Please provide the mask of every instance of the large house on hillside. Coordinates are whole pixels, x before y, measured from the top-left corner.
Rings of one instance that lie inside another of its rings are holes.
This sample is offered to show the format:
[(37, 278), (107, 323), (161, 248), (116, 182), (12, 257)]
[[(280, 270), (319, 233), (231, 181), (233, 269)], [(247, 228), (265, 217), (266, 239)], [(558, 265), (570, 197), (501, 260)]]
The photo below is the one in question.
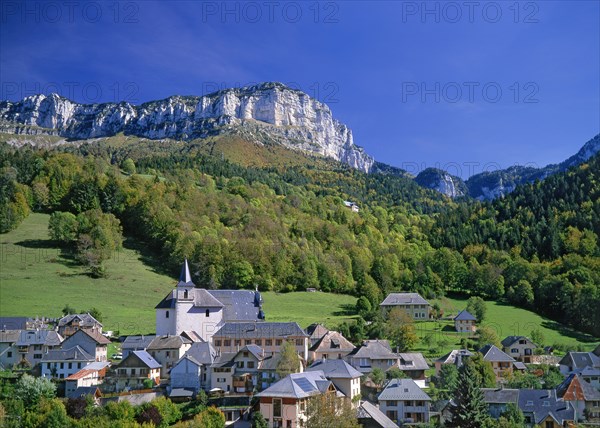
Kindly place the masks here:
[(430, 303), (417, 293), (390, 293), (380, 305), (381, 310), (384, 314), (395, 308), (403, 309), (409, 316), (416, 320), (425, 320), (429, 319), (430, 313)]
[(208, 341), (217, 330), (227, 322), (258, 322), (263, 321), (265, 317), (262, 308), (262, 297), (258, 291), (240, 290), (209, 290), (196, 287), (191, 278), (187, 260), (185, 260), (181, 270), (179, 281), (176, 286), (156, 307), (156, 335), (180, 335), (184, 332), (191, 331), (197, 332), (203, 340)]

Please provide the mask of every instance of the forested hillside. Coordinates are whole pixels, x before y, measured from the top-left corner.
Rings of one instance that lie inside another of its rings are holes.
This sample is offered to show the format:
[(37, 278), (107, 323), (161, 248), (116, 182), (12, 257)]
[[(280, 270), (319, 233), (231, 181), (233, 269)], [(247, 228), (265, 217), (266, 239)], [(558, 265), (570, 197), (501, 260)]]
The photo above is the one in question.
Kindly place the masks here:
[[(193, 145), (165, 148), (157, 143), (121, 144), (110, 140), (51, 150), (0, 147), (1, 231), (13, 229), (30, 211), (73, 213), (54, 216), (56, 236), (82, 253), (81, 262), (89, 262), (94, 246), (115, 245), (114, 231), (119, 231), (110, 214), (120, 221), (124, 233), (140, 240), (157, 253), (165, 266), (175, 272), (183, 257), (189, 257), (198, 283), (207, 287), (258, 287), (262, 290), (289, 291), (315, 287), (327, 291), (367, 296), (372, 305), (378, 305), (384, 295), (393, 290), (415, 290), (432, 299), (452, 290), (497, 299), (505, 298), (600, 336), (600, 308), (598, 240), (598, 157), (577, 169), (521, 189), (509, 197), (489, 204), (466, 202), (460, 204), (422, 187), (407, 178), (390, 174), (366, 174), (322, 159), (296, 160), (285, 168), (285, 153), (282, 164), (261, 167), (236, 164)], [(342, 204), (349, 199), (361, 206), (356, 214)], [(95, 273), (111, 275), (99, 269)]]

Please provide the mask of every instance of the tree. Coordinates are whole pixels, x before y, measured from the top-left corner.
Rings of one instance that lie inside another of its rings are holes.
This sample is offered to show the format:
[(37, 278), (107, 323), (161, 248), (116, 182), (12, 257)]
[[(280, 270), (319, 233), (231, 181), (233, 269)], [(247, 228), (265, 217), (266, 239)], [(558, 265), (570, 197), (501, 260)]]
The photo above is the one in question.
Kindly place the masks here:
[(62, 313), (64, 316), (77, 313), (77, 311), (75, 308), (66, 303), (62, 310)]
[(369, 376), (371, 380), (376, 386), (379, 389), (383, 383), (385, 379), (385, 374), (383, 370), (377, 367), (374, 367)]
[(76, 216), (74, 214), (67, 212), (55, 212), (51, 214), (48, 225), (49, 234), (51, 239), (63, 245), (71, 245), (76, 241), (78, 232), (78, 224)]
[(136, 173), (136, 167), (134, 162), (131, 158), (127, 158), (122, 162), (121, 167), (126, 174), (131, 175)]
[(480, 322), (484, 320), (487, 310), (485, 301), (480, 297), (475, 296), (468, 299), (467, 303), (466, 310), (472, 314), (476, 317), (478, 322)]
[(16, 382), (14, 390), (14, 397), (23, 402), (26, 408), (31, 408), (39, 403), (43, 398), (50, 399), (54, 398), (56, 391), (56, 385), (46, 378), (38, 378), (25, 374)]
[(454, 393), (454, 405), (450, 406), (451, 420), (448, 426), (459, 428), (484, 428), (489, 421), (488, 408), (484, 401), (483, 394), (477, 381), (477, 376), (471, 364), (464, 364), (459, 371), (458, 385)]
[[(476, 378), (476, 382), (480, 387), (491, 388), (496, 386), (496, 377), (491, 363), (483, 359), (483, 355), (479, 353), (475, 353), (474, 355), (466, 359), (465, 364), (471, 366), (471, 372)], [(459, 383), (460, 381), (460, 375), (459, 377)]]
[(385, 328), (387, 338), (391, 340), (392, 344), (397, 347), (399, 352), (405, 352), (415, 346), (418, 342), (418, 337), (416, 334), (413, 319), (403, 310), (399, 308), (394, 308), (388, 313), (388, 317)]
[(201, 428), (224, 428), (226, 420), (224, 414), (220, 410), (215, 407), (210, 407), (198, 414), (194, 419), (194, 426)]
[(148, 423), (152, 424), (157, 427), (161, 425), (163, 419), (159, 411), (155, 406), (150, 404), (146, 404), (141, 406), (138, 414), (136, 418), (137, 422), (141, 424)]
[(525, 419), (523, 414), (521, 410), (513, 403), (509, 403), (505, 411), (500, 416), (504, 418), (511, 424), (516, 428), (524, 426)]
[(408, 377), (405, 373), (404, 371), (397, 367), (392, 367), (385, 373), (387, 379), (397, 379), (406, 378)]
[(439, 374), (436, 378), (436, 386), (441, 389), (448, 391), (450, 394), (456, 389), (458, 382), (459, 372), (457, 367), (453, 364), (442, 364)]
[(312, 428), (360, 428), (355, 411), (350, 403), (346, 400), (336, 397), (335, 393), (328, 393), (323, 394), (312, 397), (308, 400), (306, 414), (307, 417), (306, 426)]
[(260, 412), (254, 412), (252, 416), (252, 423), (251, 428), (268, 428), (268, 423), (264, 417)]
[(276, 370), (277, 375), (281, 378), (283, 378), (292, 373), (297, 373), (300, 369), (300, 359), (294, 345), (291, 341), (284, 341), (280, 348), (280, 359), (277, 365)]
[(357, 300), (356, 307), (356, 311), (360, 316), (364, 318), (367, 314), (371, 312), (372, 308), (371, 304), (368, 299), (364, 296), (362, 296)]
[(541, 348), (544, 346), (545, 338), (543, 333), (539, 328), (535, 328), (530, 332), (530, 336), (531, 340), (535, 343), (537, 347)]
[(482, 326), (477, 329), (477, 344), (478, 348), (481, 348), (488, 344), (492, 344), (500, 348), (500, 341), (497, 334), (495, 330), (488, 326)]
[(95, 308), (97, 307), (92, 307), (86, 312), (88, 313), (93, 317), (100, 322), (102, 322), (103, 318), (102, 314), (99, 309)]

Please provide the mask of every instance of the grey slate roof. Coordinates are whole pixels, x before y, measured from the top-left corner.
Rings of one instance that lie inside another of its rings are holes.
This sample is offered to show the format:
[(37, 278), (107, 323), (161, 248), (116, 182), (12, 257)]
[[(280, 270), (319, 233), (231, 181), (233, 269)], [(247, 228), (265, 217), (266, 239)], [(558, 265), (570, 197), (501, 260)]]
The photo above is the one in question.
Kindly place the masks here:
[(385, 400), (390, 400), (403, 401), (408, 400), (431, 401), (431, 398), (411, 379), (392, 379), (385, 387), (378, 397), (378, 401)]
[(425, 359), (421, 353), (398, 353), (398, 367), (402, 370), (425, 370), (430, 369)]
[(195, 287), (195, 285), (192, 281), (187, 259), (185, 259), (183, 264), (181, 270), (178, 283), (177, 286), (180, 287), (180, 286), (185, 287)]
[(161, 364), (156, 361), (147, 351), (141, 350), (136, 351), (132, 351), (123, 361), (125, 361), (130, 358), (136, 357), (146, 366), (151, 369), (156, 369), (161, 368)]
[(237, 352), (228, 352), (220, 354), (216, 357), (212, 365), (212, 367), (222, 368), (223, 367), (232, 367), (236, 364), (235, 363), (234, 359), (237, 354)]
[(503, 404), (512, 403), (516, 405), (518, 403), (519, 391), (518, 389), (491, 388), (490, 388), (481, 388), (484, 397), (484, 401), (489, 404)]
[(558, 423), (562, 425), (564, 421), (570, 421), (574, 420), (574, 410), (569, 402), (558, 400), (556, 394), (556, 390), (548, 390), (520, 389), (519, 394), (518, 405), (521, 410), (526, 416), (529, 414), (533, 416), (533, 423), (538, 424), (541, 422), (550, 414)]
[(147, 348), (150, 344), (156, 337), (156, 335), (139, 335), (135, 336), (130, 336), (126, 337), (121, 346), (122, 350), (128, 349), (129, 350), (142, 350)]
[(262, 348), (257, 345), (252, 344), (242, 347), (237, 353), (238, 356), (240, 352), (249, 352), (256, 358), (260, 361), (264, 358), (264, 353), (263, 348)]
[(600, 368), (600, 358), (592, 352), (575, 352), (571, 351), (566, 354), (559, 362), (560, 365), (565, 365), (570, 366), (572, 370), (583, 369), (589, 367)]
[(293, 398), (299, 399), (321, 394), (327, 391), (332, 384), (324, 375), (323, 371), (318, 370), (291, 374), (280, 380), (263, 391), (255, 395), (255, 397), (270, 397)]
[(595, 388), (589, 383), (583, 379), (582, 379), (580, 375), (572, 372), (556, 389), (557, 397), (564, 398), (565, 393), (572, 382), (577, 382), (581, 388), (577, 392), (581, 393), (586, 401), (600, 401), (600, 391)]
[(458, 315), (453, 319), (456, 321), (476, 321), (476, 317), (474, 316), (466, 310), (462, 310), (462, 311), (458, 313)]
[(334, 331), (328, 331), (325, 335), (318, 340), (315, 344), (310, 347), (310, 350), (314, 352), (323, 352), (333, 350), (344, 352), (351, 352), (355, 347), (352, 343), (345, 338), (341, 333)]
[(262, 297), (258, 291), (240, 290), (207, 290), (213, 297), (223, 304), (223, 321), (255, 321), (261, 319), (259, 316), (261, 311)]
[(75, 318), (79, 318), (80, 322), (79, 323), (80, 327), (92, 327), (96, 325), (103, 325), (98, 321), (91, 315), (88, 313), (83, 314), (72, 314), (65, 316), (59, 320), (58, 325), (60, 327), (64, 326), (72, 322)]
[(363, 375), (353, 367), (341, 359), (327, 359), (315, 361), (306, 371), (314, 371), (319, 370), (323, 372), (327, 378), (334, 379), (346, 378), (347, 379), (359, 378)]
[(484, 356), (484, 360), (494, 362), (515, 362), (515, 359), (511, 357), (502, 351), (494, 345), (488, 344), (481, 348), (479, 351)]
[(427, 301), (417, 293), (390, 293), (380, 305), (381, 306), (411, 305), (430, 305)]
[(27, 329), (27, 323), (30, 318), (24, 317), (0, 317), (0, 329), (7, 330), (22, 330)]
[(198, 362), (205, 365), (211, 365), (215, 360), (217, 353), (210, 343), (206, 342), (198, 342), (192, 344), (190, 348), (185, 354), (191, 356)]
[(192, 342), (188, 339), (184, 337), (177, 335), (163, 335), (159, 336), (156, 336), (148, 346), (146, 350), (180, 349), (184, 344), (191, 344)]
[(398, 428), (398, 426), (381, 411), (378, 407), (371, 403), (366, 401), (361, 401), (360, 405), (357, 410), (357, 419), (370, 419), (375, 423), (381, 428)]
[(315, 323), (313, 323), (306, 328), (306, 332), (310, 337), (312, 343), (315, 343), (322, 338), (327, 332), (331, 331), (321, 324)]
[(48, 351), (47, 353), (43, 354), (42, 360), (43, 362), (66, 361), (94, 361), (94, 357), (88, 354), (84, 349), (77, 345), (73, 347), (66, 349), (53, 349)]
[(68, 394), (67, 393), (67, 398), (77, 398), (88, 395), (95, 395), (97, 391), (100, 391), (98, 385), (93, 385), (95, 386), (81, 386), (76, 389)]
[(437, 359), (436, 362), (439, 362), (443, 364), (454, 364), (456, 363), (456, 359), (459, 355), (463, 360), (466, 356), (467, 357), (473, 356), (473, 353), (466, 349), (461, 349), (457, 350), (453, 350), (449, 353)]
[(261, 338), (285, 338), (290, 336), (299, 337), (307, 337), (307, 335), (299, 326), (296, 322), (226, 322), (212, 337), (248, 338), (246, 339)]
[(0, 333), (0, 343), (15, 343), (19, 340), (21, 332), (20, 330), (1, 330)]
[(532, 343), (535, 347), (536, 345), (530, 339), (524, 336), (507, 336), (506, 338), (501, 341), (501, 345), (505, 348), (509, 347), (520, 340), (523, 339), (527, 340), (531, 345)]
[(59, 346), (63, 342), (63, 338), (56, 331), (50, 330), (25, 330), (20, 332), (19, 338), (16, 342), (17, 346), (43, 345), (52, 346)]
[(397, 355), (391, 351), (391, 346), (387, 340), (368, 340), (364, 341), (361, 347), (357, 348), (352, 352), (348, 355), (354, 358), (384, 359), (392, 359), (397, 358)]

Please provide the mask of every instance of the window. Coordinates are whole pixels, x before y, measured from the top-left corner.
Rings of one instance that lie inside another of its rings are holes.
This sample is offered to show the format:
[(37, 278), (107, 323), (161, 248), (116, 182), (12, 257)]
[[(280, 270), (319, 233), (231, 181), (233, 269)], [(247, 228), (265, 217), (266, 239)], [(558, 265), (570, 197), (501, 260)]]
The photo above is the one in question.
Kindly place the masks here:
[(275, 344), (277, 346), (281, 346), (282, 342), (282, 340), (280, 339), (276, 339)]
[(240, 368), (244, 368), (244, 361), (238, 361), (237, 363), (237, 367)]
[(131, 370), (131, 375), (134, 376), (136, 375), (136, 370), (137, 369), (133, 368)]
[(169, 358), (170, 356), (170, 351), (166, 351), (166, 357)]
[(165, 318), (169, 318), (169, 312), (168, 309), (165, 313)]
[(255, 342), (256, 345), (258, 346), (262, 346), (262, 339), (256, 339)]
[(220, 347), (222, 342), (220, 339), (216, 339), (214, 342), (214, 346), (216, 347)]
[(512, 348), (511, 351), (511, 353), (518, 353), (518, 349), (516, 348)]
[(392, 407), (396, 407), (397, 405), (397, 401), (393, 400), (388, 400), (386, 403), (387, 406)]
[(7, 354), (7, 358), (12, 358), (12, 351), (8, 351)]
[(272, 339), (265, 339), (265, 346), (272, 346)]
[(302, 339), (296, 339), (295, 344), (296, 342), (296, 346), (303, 346), (304, 344), (304, 340)]
[(406, 406), (411, 407), (413, 406), (413, 401), (406, 401)]
[(205, 313), (205, 317), (209, 317), (210, 315), (210, 310), (208, 309), (206, 309)]
[(42, 354), (34, 354), (33, 358), (36, 359), (40, 359), (42, 358)]
[(34, 345), (34, 351), (40, 350), (42, 349), (42, 345)]
[(185, 290), (184, 293), (184, 299), (187, 299), (188, 297), (188, 290)]
[(81, 368), (82, 363), (80, 361), (78, 364), (78, 369), (82, 369)]
[(281, 418), (282, 416), (282, 400), (279, 398), (274, 398), (273, 401), (273, 417), (276, 418)]
[(545, 427), (548, 428), (554, 428), (554, 422), (552, 421), (546, 421), (545, 423)]
[(241, 346), (242, 341), (240, 340), (242, 339), (235, 339), (235, 346)]
[(255, 365), (254, 361), (248, 361), (247, 364), (247, 368), (251, 368), (253, 369)]
[(243, 352), (243, 357), (246, 358), (249, 356), (249, 353), (246, 351)]
[(224, 339), (223, 344), (224, 346), (229, 347), (231, 346), (231, 340), (229, 339)]

